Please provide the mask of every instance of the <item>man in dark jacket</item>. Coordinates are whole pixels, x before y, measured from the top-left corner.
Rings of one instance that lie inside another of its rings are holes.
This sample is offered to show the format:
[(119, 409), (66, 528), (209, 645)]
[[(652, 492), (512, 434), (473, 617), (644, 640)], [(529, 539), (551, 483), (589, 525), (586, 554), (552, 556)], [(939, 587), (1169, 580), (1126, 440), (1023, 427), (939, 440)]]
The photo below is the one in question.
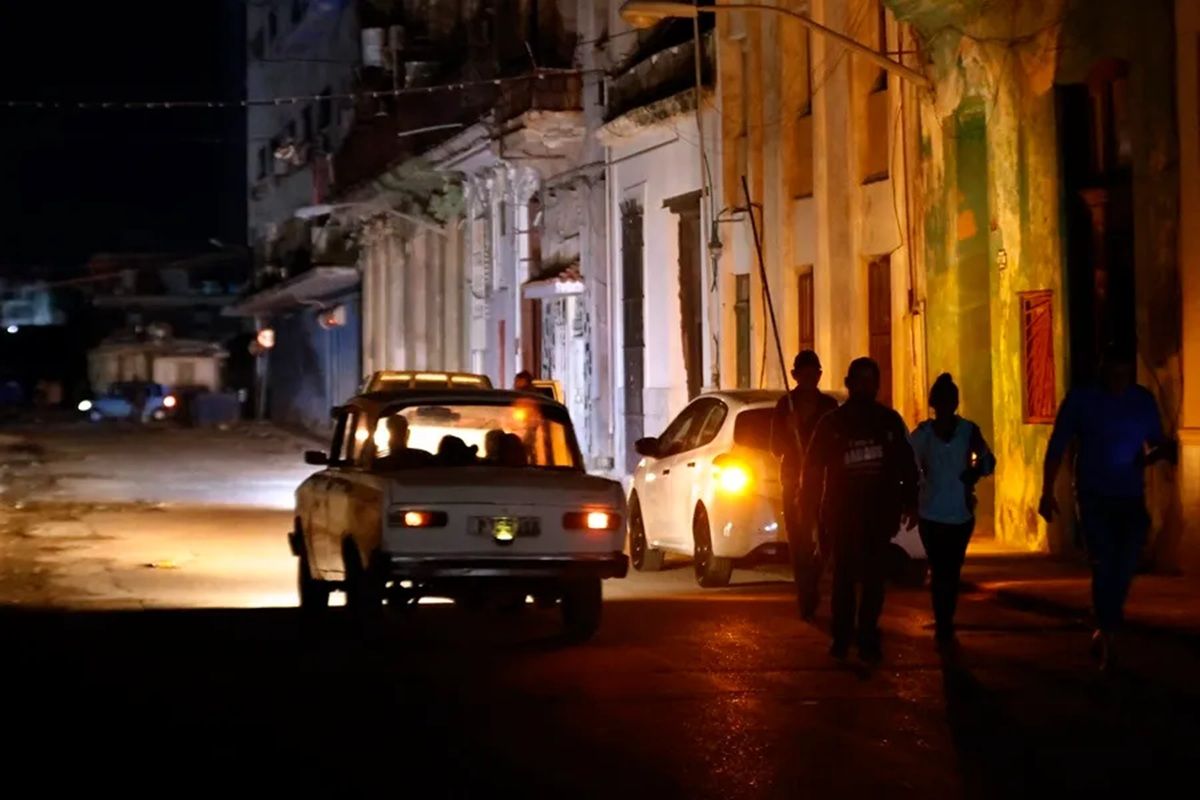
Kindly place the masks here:
[(775, 408), (771, 427), (771, 451), (781, 460), (780, 475), (784, 501), (784, 518), (793, 566), (794, 577), (802, 618), (813, 619), (819, 602), (819, 582), (823, 565), (812, 531), (802, 528), (799, 504), (799, 482), (806, 448), (819, 421), (824, 415), (837, 408), (837, 400), (819, 391), (818, 387), (822, 373), (821, 361), (813, 350), (804, 350), (795, 357), (791, 374), (797, 387), (780, 399)]
[(915, 459), (902, 418), (893, 410), (876, 401), (881, 380), (878, 364), (869, 358), (860, 358), (851, 363), (845, 383), (850, 396), (846, 403), (820, 420), (806, 454), (801, 484), (801, 511), (809, 531), (821, 523), (830, 533), (834, 566), (833, 615), (831, 656), (844, 658), (856, 633), (860, 656), (870, 663), (882, 659), (878, 621), (883, 605), (886, 556), (889, 541), (897, 535), (902, 521), (910, 527), (916, 520), (918, 478)]

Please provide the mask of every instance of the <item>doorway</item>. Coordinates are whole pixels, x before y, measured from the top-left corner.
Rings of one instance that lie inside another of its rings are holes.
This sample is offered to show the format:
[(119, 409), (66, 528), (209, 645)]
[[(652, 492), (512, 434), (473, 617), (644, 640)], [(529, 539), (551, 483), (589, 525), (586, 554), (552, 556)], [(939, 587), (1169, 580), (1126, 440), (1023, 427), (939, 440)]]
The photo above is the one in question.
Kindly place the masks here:
[(1061, 156), (1064, 218), (1066, 223), (1066, 255), (1068, 300), (1070, 373), (1073, 385), (1093, 381), (1102, 349), (1111, 341), (1133, 346), (1136, 342), (1132, 157), (1128, 102), (1128, 63), (1111, 58), (1093, 65), (1086, 83), (1057, 86), (1059, 149)]
[(700, 202), (700, 191), (695, 191), (666, 200), (664, 206), (676, 215), (678, 220), (679, 288), (681, 330), (681, 340), (686, 377), (688, 400), (693, 399), (699, 394), (703, 385), (703, 318), (701, 306), (701, 292), (703, 279), (701, 241)]
[(626, 473), (633, 474), (639, 459), (633, 444), (644, 435), (644, 363), (645, 355), (644, 300), (643, 231), (644, 212), (641, 203), (630, 200), (621, 204), (622, 268), (622, 328), (623, 332), (624, 406)]

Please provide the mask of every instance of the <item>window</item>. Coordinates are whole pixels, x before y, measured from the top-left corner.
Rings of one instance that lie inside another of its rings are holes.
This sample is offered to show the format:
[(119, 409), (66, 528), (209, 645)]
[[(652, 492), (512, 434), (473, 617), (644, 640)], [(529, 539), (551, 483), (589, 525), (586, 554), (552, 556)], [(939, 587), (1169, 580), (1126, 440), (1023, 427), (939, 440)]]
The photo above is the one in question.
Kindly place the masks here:
[[(520, 399), (514, 402), (469, 405), (405, 406), (388, 409), (379, 419), (372, 436), (376, 458), (374, 467), (384, 469), (415, 468), (426, 466), (461, 467), (486, 464), (508, 467), (531, 467), (582, 470), (582, 460), (567, 413), (563, 408)], [(401, 448), (395, 440), (400, 430), (407, 439)]]
[(737, 387), (742, 388), (749, 388), (751, 384), (750, 299), (750, 274), (735, 275), (735, 303), (734, 307), (736, 334), (736, 365)]
[(811, 31), (804, 34), (803, 52), (800, 67), (800, 76), (803, 83), (803, 98), (800, 112), (802, 116), (812, 115), (812, 96), (813, 92), (811, 51), (812, 41)]
[(255, 34), (251, 40), (251, 44), (250, 49), (253, 60), (263, 60), (265, 53), (264, 31), (259, 29)]
[(734, 442), (738, 445), (758, 450), (769, 451), (774, 413), (774, 408), (756, 408), (741, 412), (735, 420), (734, 433)]
[(372, 433), (368, 417), (364, 414), (355, 411), (354, 415), (353, 436), (347, 440), (347, 448), (344, 460), (348, 463), (361, 463)]
[(809, 266), (808, 271), (798, 275), (797, 309), (798, 317), (798, 344), (799, 350), (815, 350), (815, 312), (813, 275)]
[(874, 259), (868, 264), (868, 309), (869, 355), (878, 364), (880, 371), (880, 383), (879, 402), (890, 406), (892, 402), (893, 375), (892, 354), (891, 277), (890, 256), (885, 255)]
[(1025, 422), (1032, 424), (1052, 424), (1056, 413), (1056, 391), (1053, 343), (1053, 294), (1050, 290), (1026, 292), (1020, 294), (1022, 318), (1023, 346), (1024, 402)]
[(718, 434), (728, 414), (728, 408), (724, 403), (718, 400), (710, 400), (706, 401), (708, 407), (707, 412), (696, 427), (696, 434), (688, 444), (688, 450), (705, 446), (712, 442)]
[(344, 453), (352, 452), (352, 442), (347, 435), (354, 429), (354, 417), (353, 412), (341, 412), (336, 416), (335, 428), (330, 449), (329, 460), (332, 465), (340, 462)]
[[(887, 39), (887, 12), (882, 0), (874, 0), (876, 7), (876, 49), (882, 54), (886, 54), (888, 50)], [(888, 87), (888, 72), (881, 68), (878, 73), (872, 86), (871, 92), (879, 92), (886, 91)]]
[(685, 451), (688, 446), (688, 442), (693, 436), (694, 430), (699, 424), (708, 409), (706, 400), (701, 399), (686, 407), (668, 426), (659, 439), (658, 456), (665, 457), (678, 454)]

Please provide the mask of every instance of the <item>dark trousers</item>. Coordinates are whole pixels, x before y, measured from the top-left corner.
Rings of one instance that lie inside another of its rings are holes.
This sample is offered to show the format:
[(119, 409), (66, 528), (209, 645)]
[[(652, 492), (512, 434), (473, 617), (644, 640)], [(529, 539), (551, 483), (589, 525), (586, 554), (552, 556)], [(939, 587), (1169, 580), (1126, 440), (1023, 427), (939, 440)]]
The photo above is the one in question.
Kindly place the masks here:
[(1092, 569), (1093, 606), (1099, 628), (1107, 633), (1115, 630), (1122, 622), (1124, 606), (1148, 532), (1150, 521), (1143, 497), (1125, 498), (1093, 496), (1078, 497), (1080, 522)]
[(894, 530), (880, 530), (873, 526), (867, 529), (856, 526), (842, 527), (838, 525), (833, 546), (832, 634), (835, 645), (847, 646), (856, 638), (860, 649), (877, 649), (880, 641), (878, 621), (883, 608), (887, 547)]
[(928, 558), (931, 574), (930, 584), (937, 636), (941, 638), (948, 638), (954, 634), (954, 619), (960, 585), (960, 577), (968, 544), (974, 529), (974, 520), (960, 524), (950, 524), (921, 519), (919, 528), (921, 540)]
[[(796, 591), (801, 604), (811, 604), (814, 608), (819, 597), (819, 584), (824, 565), (824, 555), (814, 542), (812, 531), (804, 530), (799, 522), (801, 517), (798, 503), (794, 501), (785, 504), (784, 517)], [(821, 539), (826, 538), (822, 532)]]

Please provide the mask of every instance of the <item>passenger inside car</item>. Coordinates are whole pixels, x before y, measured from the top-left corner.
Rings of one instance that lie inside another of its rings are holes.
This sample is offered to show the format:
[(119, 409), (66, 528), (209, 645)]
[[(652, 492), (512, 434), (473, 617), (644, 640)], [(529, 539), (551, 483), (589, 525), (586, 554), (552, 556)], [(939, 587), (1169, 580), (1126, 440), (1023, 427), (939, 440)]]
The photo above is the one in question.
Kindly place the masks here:
[(523, 467), (528, 465), (528, 453), (520, 437), (512, 433), (506, 433), (502, 439), (498, 462), (504, 467)]
[(439, 445), (436, 462), (440, 466), (457, 467), (476, 465), (478, 448), (474, 445), (469, 446), (458, 436), (447, 435), (443, 437)]
[(375, 465), (377, 469), (403, 469), (430, 466), (434, 460), (433, 455), (423, 450), (408, 447), (409, 437), (409, 428), (408, 421), (404, 416), (397, 414), (388, 417), (386, 422), (388, 433), (388, 448), (385, 454), (376, 456)]

